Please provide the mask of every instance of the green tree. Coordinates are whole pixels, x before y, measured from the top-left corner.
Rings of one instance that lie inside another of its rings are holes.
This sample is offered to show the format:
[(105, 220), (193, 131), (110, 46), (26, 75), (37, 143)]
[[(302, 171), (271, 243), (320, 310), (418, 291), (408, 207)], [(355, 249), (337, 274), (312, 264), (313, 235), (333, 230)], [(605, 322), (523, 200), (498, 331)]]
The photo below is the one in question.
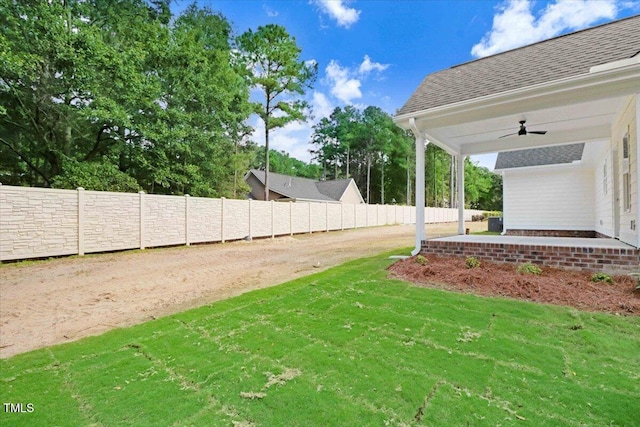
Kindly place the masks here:
[(317, 160), (325, 166), (332, 166), (334, 179), (340, 176), (353, 177), (360, 189), (365, 191), (364, 199), (371, 203), (396, 202), (406, 200), (409, 196), (406, 183), (408, 173), (410, 178), (409, 161), (411, 157), (412, 139), (409, 134), (395, 125), (389, 115), (377, 107), (369, 106), (362, 112), (353, 107), (349, 106), (343, 109), (338, 106), (329, 117), (321, 119), (315, 127), (310, 143), (314, 146), (312, 152)]
[[(286, 151), (278, 151), (271, 149), (269, 159), (271, 172), (300, 177), (315, 179), (320, 179), (322, 174), (321, 166), (311, 163), (307, 163), (292, 157)], [(252, 165), (253, 168), (264, 169), (265, 165), (265, 161), (264, 150), (256, 148), (255, 159)]]
[(253, 102), (253, 111), (263, 120), (265, 127), (265, 199), (269, 199), (269, 140), (270, 132), (274, 129), (282, 127), (291, 122), (305, 120), (308, 115), (308, 104), (298, 97), (305, 93), (305, 89), (310, 88), (315, 79), (317, 72), (317, 64), (306, 62), (300, 60), (301, 49), (297, 45), (294, 37), (288, 34), (284, 27), (272, 24), (258, 28), (255, 32), (250, 30), (241, 35), (237, 40), (244, 62), (250, 72), (248, 76), (251, 86), (259, 89), (263, 96), (263, 102)]
[(237, 172), (247, 168), (250, 160), (243, 147), (248, 130), (244, 122), (251, 112), (246, 81), (231, 52), (231, 29), (225, 17), (192, 5), (177, 19), (171, 20), (168, 0), (121, 0), (117, 2), (70, 0), (60, 2), (0, 0), (0, 56), (0, 178), (5, 183), (17, 185), (71, 186), (95, 176), (88, 182), (112, 181), (113, 175), (133, 177), (147, 192), (216, 196), (237, 194)]

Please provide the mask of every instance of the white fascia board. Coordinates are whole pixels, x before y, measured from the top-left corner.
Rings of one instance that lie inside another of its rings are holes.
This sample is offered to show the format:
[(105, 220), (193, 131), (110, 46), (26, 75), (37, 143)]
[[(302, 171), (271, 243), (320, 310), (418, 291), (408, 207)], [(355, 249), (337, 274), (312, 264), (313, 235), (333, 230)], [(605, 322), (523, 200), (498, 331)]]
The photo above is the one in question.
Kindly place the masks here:
[(414, 118), (417, 126), (420, 130), (455, 125), (461, 122), (479, 121), (500, 116), (512, 114), (516, 111), (530, 111), (582, 102), (631, 94), (637, 92), (637, 86), (640, 79), (640, 64), (633, 64), (627, 66), (606, 70), (596, 73), (589, 73), (494, 94), (416, 112), (395, 116), (392, 120), (401, 127), (409, 130), (409, 120)]
[(543, 165), (527, 166), (507, 168), (498, 169), (494, 169), (494, 172), (499, 173), (510, 172), (508, 173), (529, 172), (539, 170), (547, 170), (578, 169), (584, 167), (584, 163), (581, 161), (575, 161), (571, 163), (551, 164)]

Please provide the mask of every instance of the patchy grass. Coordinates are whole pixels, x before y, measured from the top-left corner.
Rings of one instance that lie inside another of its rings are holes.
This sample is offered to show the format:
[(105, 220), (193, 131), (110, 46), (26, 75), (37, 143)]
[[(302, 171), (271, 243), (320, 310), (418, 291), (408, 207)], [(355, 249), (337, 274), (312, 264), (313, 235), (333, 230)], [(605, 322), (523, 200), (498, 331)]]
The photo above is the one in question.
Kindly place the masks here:
[[(42, 425), (157, 426), (209, 425), (213, 426), (420, 425), (534, 425), (538, 426), (637, 425), (640, 396), (640, 318), (581, 312), (572, 309), (426, 289), (386, 278), (386, 256), (354, 261), (314, 275), (175, 315), (69, 344), (36, 351), (0, 361), (1, 402), (24, 405), (25, 413), (0, 412), (0, 425)], [(34, 412), (25, 412), (29, 402)]]

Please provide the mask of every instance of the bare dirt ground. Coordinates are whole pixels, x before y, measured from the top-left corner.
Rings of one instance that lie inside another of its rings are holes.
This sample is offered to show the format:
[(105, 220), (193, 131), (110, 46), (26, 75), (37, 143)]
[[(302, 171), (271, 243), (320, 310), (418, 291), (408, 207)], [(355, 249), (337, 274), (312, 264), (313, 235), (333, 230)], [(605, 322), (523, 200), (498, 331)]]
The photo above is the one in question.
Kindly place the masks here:
[(584, 311), (598, 311), (619, 314), (640, 316), (640, 292), (635, 291), (635, 280), (628, 276), (612, 276), (614, 283), (593, 282), (591, 278), (593, 273), (561, 270), (544, 266), (540, 275), (518, 273), (514, 265), (483, 262), (477, 268), (466, 268), (465, 258), (427, 256), (427, 265), (421, 265), (411, 258), (395, 263), (387, 269), (396, 277), (415, 283), (421, 286), (433, 287), (485, 296), (496, 296), (574, 307)]
[[(412, 246), (414, 241), (414, 226), (402, 225), (325, 233), (230, 243), (154, 249), (2, 265), (0, 269), (0, 359), (38, 348), (71, 341), (117, 328), (135, 324), (241, 294), (248, 291), (275, 285), (337, 265), (349, 260), (377, 254), (385, 251)], [(427, 225), (428, 236), (456, 234), (457, 224)], [(486, 230), (486, 223), (467, 223), (472, 231)]]

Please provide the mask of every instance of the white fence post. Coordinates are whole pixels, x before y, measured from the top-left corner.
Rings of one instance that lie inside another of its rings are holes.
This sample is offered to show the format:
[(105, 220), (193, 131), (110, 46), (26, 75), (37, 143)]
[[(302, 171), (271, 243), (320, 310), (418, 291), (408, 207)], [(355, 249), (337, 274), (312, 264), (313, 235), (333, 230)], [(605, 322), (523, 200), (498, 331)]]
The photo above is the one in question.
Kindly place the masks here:
[(189, 233), (189, 205), (190, 195), (185, 193), (185, 241), (186, 246), (190, 246)]
[(290, 218), (289, 222), (290, 226), (290, 236), (293, 236), (293, 202), (291, 201), (289, 201), (289, 214)]
[(225, 204), (225, 198), (221, 196), (221, 200), (220, 221), (220, 232), (221, 242), (225, 244), (224, 230), (225, 221), (224, 223)]
[(328, 232), (329, 232), (329, 217), (328, 202), (325, 202), (325, 231)]
[(308, 202), (308, 211), (309, 229), (309, 233), (312, 234), (312, 217), (311, 204), (312, 203)]
[(84, 219), (85, 213), (84, 200), (85, 190), (81, 187), (77, 187), (77, 207), (78, 209), (77, 214), (78, 222), (77, 220), (78, 230), (78, 244), (77, 251), (78, 255), (84, 255)]
[(140, 245), (140, 249), (145, 249), (144, 240), (144, 204), (144, 198), (145, 192), (140, 190), (139, 195), (139, 225)]
[(251, 240), (252, 236), (252, 211), (251, 207), (252, 203), (252, 199), (249, 199), (248, 202), (248, 223), (249, 221), (248, 228), (248, 236)]
[(275, 218), (274, 220), (275, 212), (275, 201), (273, 200), (271, 200), (271, 238), (274, 239), (275, 235), (275, 222), (274, 224)]

